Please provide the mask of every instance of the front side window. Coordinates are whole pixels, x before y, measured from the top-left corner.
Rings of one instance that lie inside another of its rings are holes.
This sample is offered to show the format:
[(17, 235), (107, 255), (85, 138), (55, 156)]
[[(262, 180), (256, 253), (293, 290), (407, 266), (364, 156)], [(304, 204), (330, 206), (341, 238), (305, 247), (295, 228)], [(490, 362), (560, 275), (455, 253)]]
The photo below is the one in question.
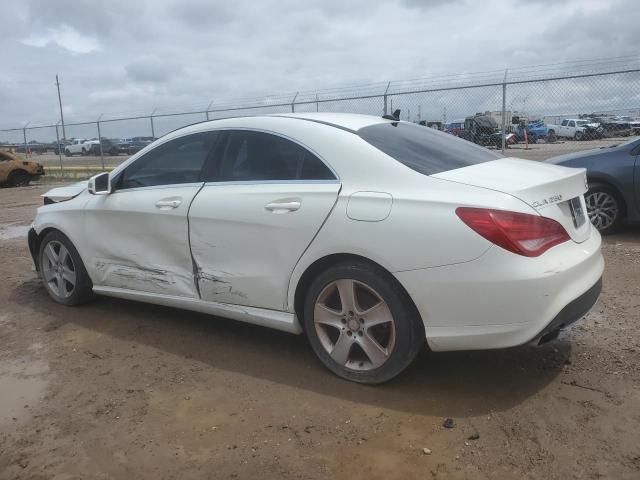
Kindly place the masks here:
[(568, 120), (563, 120), (561, 124), (561, 126), (567, 126), (568, 124)]
[(117, 189), (121, 189), (154, 186), (176, 184), (192, 183), (202, 181), (201, 173), (217, 136), (217, 132), (205, 132), (185, 136), (170, 141), (155, 148), (135, 161), (124, 170), (117, 184)]
[(570, 126), (568, 127), (575, 127), (575, 123), (574, 121), (570, 121), (568, 125)]
[(465, 140), (433, 129), (409, 123), (399, 122), (392, 122), (372, 125), (359, 129), (356, 133), (365, 141), (406, 166), (422, 174), (430, 175), (485, 162), (501, 158), (498, 154)]
[(329, 168), (317, 157), (298, 144), (279, 136), (262, 132), (237, 130), (225, 133), (226, 141), (221, 142), (215, 153), (217, 164), (213, 171), (207, 176), (209, 181), (279, 181), (302, 180), (332, 180), (336, 178)]

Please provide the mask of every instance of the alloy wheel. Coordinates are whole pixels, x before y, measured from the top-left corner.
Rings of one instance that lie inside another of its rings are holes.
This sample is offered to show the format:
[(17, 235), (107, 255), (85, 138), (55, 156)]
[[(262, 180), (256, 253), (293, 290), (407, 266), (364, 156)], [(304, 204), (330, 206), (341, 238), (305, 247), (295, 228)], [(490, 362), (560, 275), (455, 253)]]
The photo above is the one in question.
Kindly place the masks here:
[(67, 248), (60, 241), (50, 241), (44, 249), (44, 253), (42, 257), (42, 272), (45, 283), (50, 292), (55, 296), (62, 299), (67, 298), (73, 294), (76, 284), (76, 269), (72, 258)]
[(603, 230), (608, 228), (615, 224), (618, 218), (619, 212), (618, 202), (614, 196), (607, 192), (597, 191), (595, 192), (589, 193), (585, 196), (585, 200), (587, 208), (587, 212), (590, 220), (595, 227), (599, 230)]
[(314, 326), (321, 345), (336, 363), (350, 369), (360, 371), (372, 370), (380, 367), (389, 359), (395, 344), (395, 322), (389, 306), (373, 288), (361, 282), (350, 279), (340, 279), (329, 283), (319, 294), (314, 307)]

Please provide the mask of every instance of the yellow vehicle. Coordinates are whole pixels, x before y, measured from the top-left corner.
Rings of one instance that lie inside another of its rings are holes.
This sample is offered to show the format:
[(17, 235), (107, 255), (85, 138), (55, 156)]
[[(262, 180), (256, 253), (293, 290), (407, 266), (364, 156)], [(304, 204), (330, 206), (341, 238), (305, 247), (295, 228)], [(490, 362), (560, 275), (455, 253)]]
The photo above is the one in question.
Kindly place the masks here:
[(42, 165), (36, 162), (26, 160), (8, 151), (0, 151), (0, 185), (5, 186), (27, 186), (32, 180), (41, 176), (45, 173)]

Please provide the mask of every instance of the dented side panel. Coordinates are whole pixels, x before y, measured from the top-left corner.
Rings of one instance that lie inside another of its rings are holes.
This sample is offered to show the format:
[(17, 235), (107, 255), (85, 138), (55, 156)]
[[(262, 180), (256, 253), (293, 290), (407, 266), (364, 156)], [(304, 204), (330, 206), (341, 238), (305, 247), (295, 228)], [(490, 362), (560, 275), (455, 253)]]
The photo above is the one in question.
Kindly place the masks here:
[(92, 195), (86, 207), (86, 233), (92, 239), (88, 244), (91, 250), (85, 262), (88, 271), (95, 285), (142, 291), (151, 293), (198, 298), (189, 246), (187, 213), (190, 204), (202, 184), (189, 184), (156, 188), (146, 188), (117, 191), (109, 195)]
[(289, 278), (296, 264), (320, 228), (334, 206), (341, 184), (336, 183), (290, 183), (274, 184), (268, 183), (246, 184), (214, 183), (205, 185), (192, 204), (189, 217), (192, 254), (196, 265), (200, 293), (203, 300), (278, 310), (285, 308)]

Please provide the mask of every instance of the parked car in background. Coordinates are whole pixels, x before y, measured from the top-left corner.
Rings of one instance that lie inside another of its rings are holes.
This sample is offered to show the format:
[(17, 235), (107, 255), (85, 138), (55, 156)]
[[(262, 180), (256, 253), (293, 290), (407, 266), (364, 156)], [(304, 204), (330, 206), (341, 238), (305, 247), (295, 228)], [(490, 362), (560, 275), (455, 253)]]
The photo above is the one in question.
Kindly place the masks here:
[(43, 166), (39, 163), (26, 160), (10, 152), (0, 150), (0, 185), (16, 187), (21, 186), (27, 186), (33, 180), (45, 174)]
[(547, 160), (548, 163), (570, 167), (587, 168), (587, 178), (589, 189), (585, 196), (587, 212), (593, 224), (601, 233), (606, 234), (614, 232), (623, 222), (640, 222), (640, 139), (636, 138), (620, 144), (608, 147), (558, 156)]
[(525, 141), (525, 137), (524, 133), (526, 129), (528, 143), (535, 144), (540, 139), (547, 140), (551, 142), (555, 141), (555, 136), (548, 137), (548, 131), (547, 127), (543, 121), (534, 121), (528, 123), (526, 127), (522, 124), (517, 125), (514, 132), (518, 141), (521, 142)]
[(599, 124), (601, 128), (602, 136), (607, 137), (629, 136), (632, 134), (631, 119), (630, 117), (606, 115), (588, 115), (588, 121)]
[(455, 120), (449, 123), (444, 125), (444, 131), (451, 134), (455, 136), (461, 136), (461, 134), (464, 129), (464, 119), (459, 119), (461, 120)]
[(103, 155), (115, 156), (123, 154), (127, 155), (130, 154), (129, 145), (125, 140), (118, 139), (112, 138), (110, 139), (106, 138), (102, 138), (100, 142), (95, 144), (91, 145), (90, 153), (94, 155), (100, 155), (100, 151), (101, 145)]
[(564, 119), (559, 125), (547, 124), (547, 130), (549, 135), (554, 135), (559, 138), (568, 138), (576, 140), (582, 140), (600, 138), (603, 136), (601, 127), (599, 123), (584, 119)]
[(154, 137), (131, 137), (133, 138), (128, 138), (124, 140), (128, 147), (128, 153), (131, 155), (141, 150), (152, 143), (152, 142), (156, 140)]
[[(483, 114), (479, 114), (465, 118), (463, 130), (459, 133), (459, 137), (485, 147), (492, 146), (498, 149), (502, 149), (502, 133), (493, 117)], [(508, 134), (506, 139), (505, 146), (512, 144), (516, 141), (515, 134)]]
[(401, 373), (427, 344), (436, 351), (501, 348), (553, 340), (561, 329), (584, 316), (599, 297), (604, 262), (600, 249), (601, 239), (584, 214), (585, 171), (510, 158), (436, 130), (393, 119), (354, 114), (298, 113), (286, 115), (233, 118), (199, 123), (172, 132), (121, 165), (88, 181), (48, 191), (28, 234), (29, 248), (45, 289), (55, 302), (72, 306), (88, 301), (95, 293), (193, 310), (305, 335), (320, 361), (335, 374), (358, 383), (382, 383)]
[(64, 152), (66, 156), (70, 156), (78, 154), (81, 155), (87, 155), (91, 152), (94, 145), (98, 145), (99, 141), (96, 139), (91, 140), (81, 139), (72, 139), (69, 144), (65, 146)]

